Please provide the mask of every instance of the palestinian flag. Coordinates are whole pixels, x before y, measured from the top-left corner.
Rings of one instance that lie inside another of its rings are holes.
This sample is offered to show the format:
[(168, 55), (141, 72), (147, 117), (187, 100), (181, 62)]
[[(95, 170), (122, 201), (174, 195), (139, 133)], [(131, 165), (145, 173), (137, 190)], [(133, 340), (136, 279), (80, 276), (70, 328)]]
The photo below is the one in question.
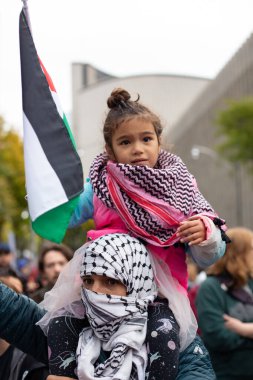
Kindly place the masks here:
[(34, 231), (43, 238), (56, 242), (61, 242), (65, 234), (72, 213), (77, 203), (79, 195), (83, 190), (83, 174), (81, 162), (77, 153), (74, 140), (66, 118), (60, 107), (57, 94), (51, 79), (37, 54), (24, 9), (20, 13), (20, 49), (21, 65), (23, 112), (24, 138), (24, 148), (26, 184), (29, 211)]

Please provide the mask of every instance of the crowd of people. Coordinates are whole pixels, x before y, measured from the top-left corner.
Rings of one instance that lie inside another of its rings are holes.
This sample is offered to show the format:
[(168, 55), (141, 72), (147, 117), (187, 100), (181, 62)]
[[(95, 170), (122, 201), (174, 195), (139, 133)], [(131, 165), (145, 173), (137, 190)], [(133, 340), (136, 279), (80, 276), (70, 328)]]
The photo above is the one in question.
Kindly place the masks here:
[[(162, 149), (162, 126), (158, 116), (123, 89), (114, 89), (107, 101), (109, 109), (104, 125), (105, 152), (96, 157), (90, 169), (90, 173), (69, 224), (70, 229), (92, 218), (96, 229), (88, 231), (86, 243), (73, 254), (71, 249), (61, 244), (47, 244), (39, 255), (37, 277), (28, 261), (23, 257), (16, 266), (11, 265), (13, 255), (4, 243), (0, 254), (0, 266), (4, 267), (0, 287), (0, 328), (2, 347), (0, 354), (0, 379), (9, 380), (23, 379), (64, 380), (70, 379), (89, 380), (97, 379), (132, 380), (192, 380), (196, 379), (209, 380), (249, 380), (253, 375), (251, 364), (236, 367), (236, 362), (250, 362), (252, 336), (252, 313), (253, 236), (251, 231), (241, 228), (226, 231), (225, 221), (219, 217), (199, 190), (195, 179), (179, 157)], [(196, 265), (202, 269), (192, 273), (188, 281), (188, 273)], [(24, 357), (13, 366), (16, 352)], [(189, 294), (194, 295), (189, 303)], [(28, 297), (20, 296), (23, 291)]]

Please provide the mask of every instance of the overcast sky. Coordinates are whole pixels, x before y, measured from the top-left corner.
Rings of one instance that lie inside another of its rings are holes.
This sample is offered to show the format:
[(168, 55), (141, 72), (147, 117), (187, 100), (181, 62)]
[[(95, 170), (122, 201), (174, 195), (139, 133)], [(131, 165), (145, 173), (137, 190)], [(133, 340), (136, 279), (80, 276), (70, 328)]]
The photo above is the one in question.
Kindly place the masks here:
[[(71, 62), (84, 62), (92, 64), (98, 68), (116, 76), (124, 76), (148, 73), (155, 73), (189, 75), (212, 78), (216, 75), (253, 31), (253, 0), (75, 0), (29, 0), (28, 3), (34, 40), (39, 54), (53, 80), (61, 100), (62, 106), (67, 114), (71, 109)], [(22, 114), (18, 30), (18, 19), (22, 4), (22, 0), (0, 0), (0, 114), (20, 132), (22, 128)]]

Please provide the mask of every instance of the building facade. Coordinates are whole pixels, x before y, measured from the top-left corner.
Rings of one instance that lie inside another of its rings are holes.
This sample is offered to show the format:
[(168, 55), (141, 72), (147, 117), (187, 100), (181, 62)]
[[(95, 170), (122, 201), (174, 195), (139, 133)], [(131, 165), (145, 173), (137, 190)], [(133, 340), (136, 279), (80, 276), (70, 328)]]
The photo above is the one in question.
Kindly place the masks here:
[(195, 101), (181, 117), (175, 125), (169, 136), (167, 136), (167, 141), (173, 140), (175, 153), (181, 156), (186, 163), (189, 169), (195, 176), (201, 190), (219, 214), (226, 219), (228, 226), (242, 225), (253, 229), (253, 178), (242, 165), (236, 164), (232, 165), (218, 156), (215, 152), (216, 147), (219, 141), (217, 134), (217, 116), (219, 112), (227, 107), (230, 100), (239, 100), (244, 98), (253, 96), (253, 34), (251, 36), (225, 66), (213, 81), (212, 80)]

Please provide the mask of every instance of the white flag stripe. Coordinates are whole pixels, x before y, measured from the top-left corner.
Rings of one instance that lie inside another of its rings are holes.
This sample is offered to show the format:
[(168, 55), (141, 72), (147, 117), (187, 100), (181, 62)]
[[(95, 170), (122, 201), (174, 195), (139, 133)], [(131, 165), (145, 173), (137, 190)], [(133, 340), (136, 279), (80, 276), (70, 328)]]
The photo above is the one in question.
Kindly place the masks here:
[(29, 200), (29, 210), (30, 216), (33, 221), (46, 212), (68, 201), (66, 194), (58, 177), (49, 162), (31, 125), (25, 114), (23, 112), (24, 136), (24, 153), (26, 172), (26, 187)]
[(60, 104), (58, 94), (56, 92), (52, 91), (51, 92), (52, 96), (57, 108), (58, 112), (62, 119), (63, 119), (63, 111)]

